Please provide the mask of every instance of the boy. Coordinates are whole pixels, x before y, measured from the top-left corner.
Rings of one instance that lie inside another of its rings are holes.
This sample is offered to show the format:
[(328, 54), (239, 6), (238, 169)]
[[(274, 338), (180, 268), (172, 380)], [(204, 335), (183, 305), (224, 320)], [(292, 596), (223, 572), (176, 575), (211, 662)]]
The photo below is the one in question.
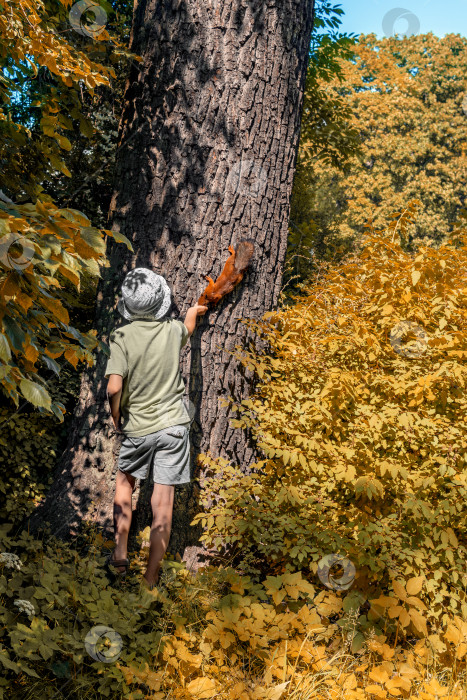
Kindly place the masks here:
[(184, 386), (179, 367), (180, 351), (195, 329), (197, 316), (206, 313), (208, 307), (196, 305), (188, 309), (184, 322), (165, 317), (171, 305), (170, 290), (164, 278), (147, 268), (135, 268), (126, 275), (122, 287), (122, 296), (117, 305), (118, 311), (130, 323), (113, 331), (109, 340), (110, 354), (105, 374), (108, 378), (107, 393), (115, 429), (124, 434), (119, 455), (114, 504), (114, 522), (116, 546), (106, 563), (108, 569), (125, 576), (129, 562), (127, 555), (127, 544), (132, 515), (132, 495), (136, 479), (144, 479), (153, 468), (154, 489), (151, 501), (153, 516), (151, 528), (149, 557), (146, 571), (143, 577), (143, 586), (151, 588), (158, 582), (160, 567), (168, 545), (171, 528), (175, 484), (190, 483), (189, 416), (183, 402)]

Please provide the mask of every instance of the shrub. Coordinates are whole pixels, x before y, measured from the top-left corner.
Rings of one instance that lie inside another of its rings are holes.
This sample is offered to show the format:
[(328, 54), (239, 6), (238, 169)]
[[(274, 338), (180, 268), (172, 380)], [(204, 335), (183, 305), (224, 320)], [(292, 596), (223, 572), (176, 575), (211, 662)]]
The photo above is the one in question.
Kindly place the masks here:
[[(48, 390), (51, 397), (65, 407), (67, 412), (62, 423), (53, 415), (41, 409), (34, 410), (30, 405), (26, 405), (24, 411), (17, 412), (10, 406), (0, 404), (0, 464), (5, 465), (0, 474), (0, 522), (19, 523), (32, 512), (45, 493), (52, 479), (52, 474), (67, 439), (73, 404), (78, 395), (80, 376), (73, 368), (63, 367), (60, 376), (49, 379)], [(3, 398), (3, 403), (7, 404), (7, 400)]]
[[(466, 485), (467, 439), (466, 411), (467, 343), (467, 259), (465, 214), (445, 245), (421, 247), (415, 256), (405, 250), (405, 234), (419, 204), (415, 200), (382, 232), (369, 228), (361, 254), (328, 271), (291, 307), (268, 315), (259, 323), (248, 322), (269, 342), (270, 354), (237, 351), (240, 361), (260, 378), (255, 396), (234, 407), (239, 417), (233, 424), (251, 429), (263, 457), (248, 477), (222, 460), (200, 457), (213, 470), (205, 492), (216, 491), (216, 503), (194, 517), (207, 528), (201, 540), (229, 554), (231, 563), (261, 581), (268, 574), (301, 571), (306, 578), (314, 581), (320, 559), (334, 552), (349, 559), (357, 569), (355, 581), (345, 600), (358, 600), (360, 629), (417, 637), (427, 634), (426, 623), (446, 622), (453, 615), (466, 616)], [(383, 595), (392, 599), (388, 609), (369, 602)], [(401, 593), (408, 580), (419, 596)], [(419, 336), (411, 340), (407, 328)]]
[(3, 425), (0, 440), (0, 462), (4, 465), (0, 477), (0, 518), (2, 522), (19, 521), (33, 510), (34, 506), (43, 496), (55, 462), (56, 448), (59, 438), (54, 429), (56, 419), (45, 418), (39, 414), (21, 414), (13, 415), (8, 409), (0, 408), (0, 421)]

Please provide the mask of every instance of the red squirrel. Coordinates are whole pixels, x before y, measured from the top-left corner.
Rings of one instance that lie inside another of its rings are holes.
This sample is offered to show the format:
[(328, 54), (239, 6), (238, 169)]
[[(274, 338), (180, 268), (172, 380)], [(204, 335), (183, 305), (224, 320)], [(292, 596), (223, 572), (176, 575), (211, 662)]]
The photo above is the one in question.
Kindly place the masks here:
[(235, 251), (231, 245), (227, 248), (231, 254), (225, 264), (223, 271), (215, 282), (209, 276), (205, 276), (209, 283), (198, 301), (198, 305), (205, 306), (209, 304), (216, 304), (220, 301), (222, 297), (231, 292), (237, 284), (241, 281), (254, 253), (254, 242), (250, 239), (239, 241)]

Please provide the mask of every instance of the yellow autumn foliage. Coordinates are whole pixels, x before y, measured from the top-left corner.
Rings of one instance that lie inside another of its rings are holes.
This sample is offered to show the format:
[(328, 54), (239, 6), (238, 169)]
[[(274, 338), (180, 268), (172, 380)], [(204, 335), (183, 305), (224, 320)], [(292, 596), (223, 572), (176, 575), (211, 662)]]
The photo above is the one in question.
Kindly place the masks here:
[[(237, 407), (236, 426), (250, 428), (263, 457), (248, 475), (223, 461), (202, 457), (212, 474), (206, 490), (215, 492), (215, 503), (194, 518), (204, 525), (203, 542), (228, 554), (230, 562), (260, 582), (268, 575), (299, 571), (313, 585), (319, 584), (319, 565), (325, 573), (328, 587), (344, 593), (344, 609), (359, 609), (360, 644), (370, 631), (392, 637), (426, 637), (432, 627), (454, 615), (466, 616), (466, 517), (465, 513), (467, 452), (466, 397), (467, 359), (467, 259), (465, 215), (446, 244), (422, 247), (413, 255), (404, 246), (407, 228), (413, 223), (419, 203), (415, 201), (393, 216), (386, 230), (376, 230), (370, 225), (360, 254), (324, 271), (294, 305), (270, 314), (260, 323), (249, 322), (268, 343), (268, 354), (237, 350), (240, 361), (260, 378), (256, 394)], [(324, 558), (334, 554), (343, 557), (344, 571), (333, 578)], [(352, 568), (356, 571), (351, 585), (339, 586)], [(372, 603), (383, 596), (391, 598), (391, 605)]]
[[(193, 580), (183, 568), (167, 577), (167, 567), (164, 572), (165, 591), (146, 592), (142, 602), (144, 607), (150, 602), (163, 606), (162, 620), (166, 631), (153, 655), (152, 663), (119, 660), (117, 667), (129, 688), (135, 691), (127, 696), (136, 698), (140, 687), (150, 692), (149, 697), (159, 700), (169, 697), (184, 700), (195, 698), (218, 698), (222, 700), (279, 700), (286, 697), (295, 700), (336, 700), (402, 697), (448, 697), (452, 700), (462, 700), (465, 683), (465, 664), (454, 660), (455, 650), (460, 648), (465, 633), (463, 620), (455, 618), (445, 627), (439, 626), (436, 634), (411, 644), (395, 644), (384, 634), (371, 633), (358, 653), (351, 654), (352, 636), (338, 623), (329, 621), (329, 611), (342, 611), (343, 599), (334, 593), (322, 591), (305, 601), (294, 601), (294, 594), (278, 605), (263, 599), (267, 587), (254, 584), (249, 576), (243, 576), (231, 568), (207, 566), (201, 569)], [(350, 612), (345, 619), (355, 629), (357, 618)], [(243, 586), (243, 595), (232, 593)], [(427, 672), (434, 675), (427, 681)], [(409, 588), (420, 585), (415, 581)], [(297, 582), (304, 580), (297, 574)]]
[[(112, 236), (132, 249), (131, 243), (121, 234), (95, 228), (85, 214), (74, 209), (57, 207), (42, 186), (49, 175), (71, 175), (63, 159), (63, 153), (72, 149), (71, 139), (76, 126), (85, 137), (93, 132), (92, 124), (83, 112), (84, 90), (91, 96), (96, 87), (109, 86), (116, 72), (111, 65), (105, 65), (111, 53), (114, 63), (119, 50), (126, 58), (140, 59), (128, 52), (103, 28), (93, 39), (93, 51), (78, 46), (71, 36), (70, 11), (72, 0), (62, 0), (52, 6), (40, 0), (4, 0), (0, 17), (0, 159), (2, 163), (2, 180), (0, 192), (0, 390), (17, 408), (22, 398), (41, 411), (53, 414), (62, 422), (65, 408), (61, 402), (53, 400), (47, 388), (47, 379), (60, 373), (61, 357), (76, 369), (81, 361), (93, 365), (92, 350), (97, 347), (108, 353), (108, 347), (97, 339), (95, 331), (81, 333), (71, 325), (67, 306), (75, 303), (70, 289), (80, 291), (81, 280), (100, 276), (100, 266), (109, 266), (105, 254), (106, 236)], [(38, 78), (39, 71), (54, 78), (39, 93), (40, 98), (32, 102), (28, 119), (23, 123), (14, 110), (16, 97)], [(112, 40), (112, 53), (104, 46), (104, 40)]]
[[(63, 299), (66, 282), (79, 291), (82, 277), (86, 274), (100, 277), (100, 266), (109, 266), (105, 253), (105, 239), (102, 231), (92, 227), (90, 222), (81, 212), (71, 209), (60, 209), (51, 203), (37, 201), (35, 205), (30, 204), (18, 205), (0, 204), (0, 385), (4, 394), (18, 406), (21, 395), (38, 408), (54, 414), (63, 421), (64, 406), (58, 401), (53, 402), (47, 388), (47, 382), (41, 374), (46, 368), (58, 376), (61, 367), (55, 360), (61, 357), (76, 369), (79, 362), (84, 361), (90, 366), (94, 363), (92, 351), (97, 345), (104, 351), (108, 350), (96, 336), (96, 331), (81, 333), (70, 325), (70, 318)], [(106, 231), (107, 234), (131, 248), (131, 243), (119, 232)]]

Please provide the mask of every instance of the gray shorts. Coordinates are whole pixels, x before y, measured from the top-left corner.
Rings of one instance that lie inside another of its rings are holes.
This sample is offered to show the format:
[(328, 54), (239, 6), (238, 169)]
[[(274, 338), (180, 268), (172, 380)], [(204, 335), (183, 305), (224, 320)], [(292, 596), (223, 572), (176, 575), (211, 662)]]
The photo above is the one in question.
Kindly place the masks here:
[(149, 467), (153, 465), (153, 479), (155, 483), (170, 485), (185, 484), (190, 482), (190, 458), (189, 427), (185, 425), (175, 425), (144, 436), (133, 437), (125, 436), (122, 441), (118, 461), (118, 469), (139, 479), (145, 479), (148, 474)]

